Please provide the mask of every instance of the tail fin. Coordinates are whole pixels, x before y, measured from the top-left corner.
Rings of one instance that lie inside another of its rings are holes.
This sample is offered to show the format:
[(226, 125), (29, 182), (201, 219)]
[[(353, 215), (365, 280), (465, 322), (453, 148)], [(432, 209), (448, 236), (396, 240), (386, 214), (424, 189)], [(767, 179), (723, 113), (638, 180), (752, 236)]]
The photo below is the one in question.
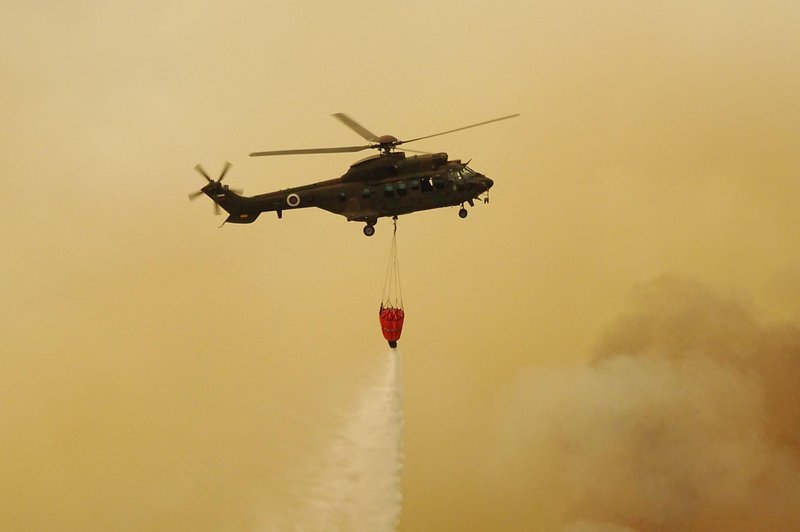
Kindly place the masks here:
[(259, 211), (253, 212), (247, 209), (247, 199), (233, 191), (226, 186), (222, 186), (214, 190), (208, 192), (208, 196), (220, 207), (226, 211), (229, 215), (225, 222), (230, 223), (244, 224), (251, 223), (256, 220), (260, 213)]

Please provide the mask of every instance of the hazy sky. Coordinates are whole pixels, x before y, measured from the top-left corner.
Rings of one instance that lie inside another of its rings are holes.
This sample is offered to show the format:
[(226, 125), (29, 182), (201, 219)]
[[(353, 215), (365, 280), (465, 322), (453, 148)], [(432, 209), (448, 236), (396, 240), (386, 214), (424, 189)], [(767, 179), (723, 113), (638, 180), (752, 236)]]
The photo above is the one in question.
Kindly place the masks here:
[(800, 307), (800, 5), (796, 2), (480, 2), (476, 1), (336, 2), (25, 2), (11, 0), (1, 6), (0, 160), (3, 164), (0, 386), (0, 528), (11, 530), (269, 530), (276, 522), (304, 526), (306, 486), (348, 407), (369, 384), (387, 351), (376, 320), (392, 226), (383, 219), (369, 240), (358, 225), (322, 211), (299, 211), (222, 229), (205, 198), (190, 204), (185, 196), (205, 183), (192, 167), (201, 162), (212, 175), (230, 160), (229, 184), (253, 194), (340, 176), (358, 156), (342, 155), (250, 159), (251, 151), (354, 144), (360, 139), (329, 115), (345, 111), (375, 133), (412, 138), (516, 112), (520, 118), (417, 143), (418, 149), (447, 152), (495, 180), (490, 206), (476, 206), (465, 221), (449, 208), (400, 218), (399, 245), (407, 319), (402, 341), (405, 408), (402, 530), (744, 530), (797, 528), (799, 433), (791, 406), (800, 399), (785, 379), (798, 375)]

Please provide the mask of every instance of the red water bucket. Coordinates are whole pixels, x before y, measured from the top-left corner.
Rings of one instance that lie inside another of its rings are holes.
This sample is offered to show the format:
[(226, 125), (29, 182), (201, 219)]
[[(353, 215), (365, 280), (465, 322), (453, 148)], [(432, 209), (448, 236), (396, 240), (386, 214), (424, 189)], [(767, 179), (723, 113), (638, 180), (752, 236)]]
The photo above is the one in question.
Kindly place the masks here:
[(385, 307), (382, 305), (379, 312), (379, 318), (383, 335), (388, 342), (390, 347), (396, 347), (401, 334), (404, 320), (404, 312), (403, 308)]

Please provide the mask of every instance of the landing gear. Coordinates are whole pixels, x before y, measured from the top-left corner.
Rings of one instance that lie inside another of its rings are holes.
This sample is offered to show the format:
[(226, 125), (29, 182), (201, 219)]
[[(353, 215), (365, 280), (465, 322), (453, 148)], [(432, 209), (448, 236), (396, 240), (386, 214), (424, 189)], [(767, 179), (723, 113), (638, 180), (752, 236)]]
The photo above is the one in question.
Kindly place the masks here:
[(462, 219), (467, 217), (468, 216), (468, 212), (467, 209), (462, 206), (458, 212), (459, 217), (462, 218)]
[(363, 229), (363, 233), (368, 237), (374, 236), (375, 230), (374, 224), (368, 223), (367, 224)]

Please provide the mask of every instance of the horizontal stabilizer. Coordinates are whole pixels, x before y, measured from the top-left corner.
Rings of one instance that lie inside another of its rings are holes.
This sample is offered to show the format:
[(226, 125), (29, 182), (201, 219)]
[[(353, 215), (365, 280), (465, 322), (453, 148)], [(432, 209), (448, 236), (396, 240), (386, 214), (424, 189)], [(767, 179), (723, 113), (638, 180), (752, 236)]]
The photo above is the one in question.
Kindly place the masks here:
[(226, 222), (227, 223), (247, 224), (251, 223), (257, 219), (260, 213), (259, 211), (254, 213), (246, 213), (232, 214), (227, 217)]

